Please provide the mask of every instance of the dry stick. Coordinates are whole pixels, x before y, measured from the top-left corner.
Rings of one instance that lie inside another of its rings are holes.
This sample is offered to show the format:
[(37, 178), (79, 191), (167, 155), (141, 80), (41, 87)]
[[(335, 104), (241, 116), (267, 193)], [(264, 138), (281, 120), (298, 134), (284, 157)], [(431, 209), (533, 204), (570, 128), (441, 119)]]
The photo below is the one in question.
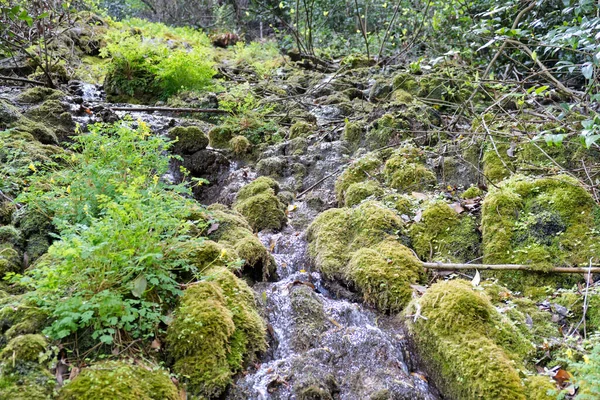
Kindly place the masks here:
[(451, 263), (440, 263), (422, 262), (422, 267), (431, 269), (451, 271), (452, 270), (484, 270), (507, 271), (523, 271), (543, 273), (578, 273), (576, 274), (600, 273), (600, 267), (591, 267), (591, 263), (589, 267), (554, 267), (548, 270), (540, 271), (533, 269), (531, 265), (515, 264), (473, 264)]
[(0, 80), (14, 81), (17, 82), (28, 83), (40, 86), (46, 86), (46, 84), (42, 82), (23, 78), (0, 76)]
[(340, 166), (337, 170), (332, 173), (327, 175), (317, 182), (302, 192), (297, 195), (296, 198), (297, 199), (301, 197), (313, 189), (321, 183), (327, 179), (341, 172), (343, 166)]
[(229, 111), (220, 109), (210, 109), (188, 108), (181, 108), (159, 107), (138, 107), (118, 106), (114, 106), (109, 108), (114, 111), (121, 111), (144, 112), (154, 111), (169, 112), (181, 112), (204, 113), (229, 113)]
[(399, 10), (399, 7), (401, 3), (399, 0), (396, 4), (393, 15), (387, 28), (381, 43), (380, 49), (377, 58), (379, 64), (381, 60), (381, 59), (389, 33), (393, 25)]

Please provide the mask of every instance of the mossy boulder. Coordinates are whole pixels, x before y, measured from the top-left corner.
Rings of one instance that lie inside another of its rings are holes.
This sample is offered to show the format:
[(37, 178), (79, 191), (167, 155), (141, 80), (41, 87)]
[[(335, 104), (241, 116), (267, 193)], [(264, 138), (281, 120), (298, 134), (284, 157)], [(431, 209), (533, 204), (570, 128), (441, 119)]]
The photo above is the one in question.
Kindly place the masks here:
[(320, 214), (308, 228), (309, 249), (317, 267), (328, 279), (339, 279), (362, 294), (365, 301), (388, 313), (400, 310), (410, 300), (411, 284), (418, 282), (423, 271), (420, 261), (398, 239), (398, 233), (402, 230), (403, 222), (394, 211), (375, 201), (367, 201), (354, 208), (330, 209)]
[(409, 93), (414, 93), (418, 88), (418, 82), (412, 74), (405, 72), (400, 72), (394, 76), (393, 81), (393, 86), (394, 90), (400, 89), (405, 91)]
[(229, 127), (220, 125), (222, 126), (217, 126), (211, 129), (208, 133), (209, 142), (211, 147), (216, 148), (229, 148), (230, 143), (231, 139), (235, 136), (233, 132)]
[(515, 290), (533, 290), (544, 285), (555, 286), (564, 279), (575, 279), (571, 277), (556, 277), (541, 273), (555, 266), (572, 266), (589, 262), (589, 258), (597, 254), (598, 237), (595, 233), (594, 216), (596, 206), (590, 194), (573, 178), (566, 176), (557, 176), (537, 179), (520, 176), (516, 176), (499, 184), (498, 188), (491, 188), (483, 203), (482, 212), (483, 254), (485, 263), (511, 263), (531, 265), (533, 269), (540, 271), (540, 274), (524, 274), (517, 271), (502, 274), (502, 282)]
[(40, 103), (47, 100), (59, 100), (65, 97), (64, 93), (58, 90), (46, 87), (38, 86), (26, 90), (20, 93), (17, 97), (17, 101), (20, 103), (29, 104), (33, 104)]
[(220, 250), (225, 249), (229, 257), (234, 256), (244, 260), (243, 271), (256, 281), (266, 280), (274, 277), (276, 265), (273, 258), (257, 237), (253, 234), (250, 226), (243, 216), (235, 211), (229, 209), (225, 206), (218, 204), (213, 204), (208, 209), (208, 213), (205, 218), (216, 221), (218, 228), (209, 234), (208, 237), (218, 242)]
[(173, 146), (173, 150), (176, 154), (187, 155), (192, 154), (207, 147), (209, 143), (209, 139), (198, 126), (187, 126), (189, 127), (178, 126), (169, 130), (168, 135), (171, 140), (177, 140)]
[(295, 350), (299, 352), (304, 352), (311, 348), (317, 342), (318, 336), (327, 329), (327, 319), (322, 302), (316, 294), (310, 287), (303, 285), (299, 285), (292, 288), (290, 294), (290, 301), (292, 310), (293, 328), (292, 345)]
[(391, 114), (385, 114), (370, 126), (365, 137), (367, 143), (374, 149), (388, 145), (391, 143), (397, 143), (408, 138), (407, 128), (409, 128), (409, 124), (403, 118), (397, 118)]
[(108, 361), (93, 365), (82, 370), (80, 374), (72, 381), (65, 385), (60, 391), (58, 396), (58, 400), (90, 400), (94, 399), (101, 400), (117, 399), (130, 400), (180, 400), (179, 391), (165, 371), (153, 367), (133, 364), (123, 361)]
[(364, 127), (360, 123), (354, 122), (347, 122), (344, 127), (342, 138), (346, 141), (354, 145), (358, 145), (362, 139)]
[(412, 103), (414, 98), (413, 97), (410, 93), (402, 89), (398, 89), (391, 93), (391, 100), (393, 104), (398, 105), (407, 105)]
[(27, 334), (12, 338), (0, 353), (0, 362), (2, 363), (3, 369), (16, 369), (31, 363), (38, 364), (47, 359), (46, 350), (48, 344), (45, 338), (38, 334)]
[(21, 335), (36, 334), (41, 332), (48, 322), (48, 316), (46, 312), (31, 302), (23, 299), (21, 295), (11, 296), (2, 300), (2, 306), (0, 309), (0, 330), (6, 340), (11, 340)]
[(12, 123), (18, 120), (21, 116), (21, 115), (18, 109), (6, 100), (0, 99), (0, 129), (5, 129)]
[(339, 203), (341, 205), (345, 204), (346, 193), (349, 187), (354, 184), (366, 181), (370, 177), (377, 176), (384, 162), (378, 154), (370, 153), (362, 157), (346, 168), (336, 181), (335, 186), (336, 195)]
[(514, 326), (510, 321), (499, 313), (485, 294), (481, 291), (473, 288), (470, 282), (458, 280), (435, 283), (420, 299), (413, 300), (405, 311), (410, 335), (421, 355), (429, 373), (436, 384), (447, 397), (461, 399), (529, 399), (523, 380), (520, 375), (527, 359), (534, 352), (534, 347)]
[(271, 178), (265, 177), (260, 177), (255, 180), (244, 187), (239, 191), (234, 205), (234, 209), (244, 216), (254, 231), (260, 231), (266, 229), (280, 229), (285, 223), (287, 219), (285, 212), (285, 206), (276, 195), (279, 190), (278, 183)]
[(244, 136), (240, 135), (236, 135), (229, 141), (229, 145), (233, 152), (235, 154), (239, 156), (246, 154), (251, 150), (252, 146), (251, 142)]
[(2, 278), (8, 273), (21, 273), (23, 268), (22, 265), (23, 257), (23, 253), (14, 244), (8, 243), (0, 243), (0, 278)]
[(23, 117), (11, 126), (15, 132), (22, 134), (26, 134), (30, 135), (34, 138), (41, 143), (45, 144), (54, 145), (58, 144), (59, 140), (56, 134), (56, 132), (47, 125), (41, 122), (36, 122), (29, 118)]
[(345, 204), (346, 207), (350, 207), (360, 203), (360, 202), (371, 197), (377, 197), (382, 195), (384, 191), (379, 182), (372, 180), (367, 181), (354, 183), (350, 185), (346, 191), (344, 198)]
[(207, 274), (208, 280), (199, 282), (186, 289), (174, 318), (167, 331), (167, 339), (171, 355), (176, 359), (172, 369), (185, 379), (188, 392), (201, 398), (211, 398), (220, 396), (232, 380), (233, 374), (241, 369), (244, 363), (266, 347), (264, 336), (264, 326), (254, 307), (255, 303), (251, 289), (244, 283), (224, 268), (216, 268)]
[(465, 190), (460, 196), (464, 199), (472, 199), (483, 196), (483, 192), (479, 187), (475, 186), (471, 186)]
[(475, 221), (470, 215), (460, 215), (444, 201), (435, 201), (426, 205), (422, 212), (421, 219), (410, 227), (409, 234), (413, 248), (421, 259), (425, 261), (464, 262), (470, 261), (476, 258), (478, 254), (480, 239)]
[[(25, 114), (26, 117), (35, 122), (41, 123), (52, 130), (59, 141), (64, 140), (75, 133), (75, 124), (69, 111), (68, 106), (62, 103), (58, 100), (47, 100), (38, 106), (29, 109)], [(27, 126), (33, 125), (29, 122), (23, 121), (22, 124), (25, 125), (24, 131), (27, 131)], [(42, 138), (37, 140), (41, 140), (42, 144), (46, 142)], [(21, 124), (17, 121), (17, 128)], [(29, 132), (34, 136), (33, 132)], [(35, 128), (31, 127), (30, 130)]]
[(425, 191), (430, 189), (437, 184), (437, 180), (435, 174), (423, 164), (416, 162), (411, 159), (403, 155), (395, 155), (386, 161), (383, 171), (386, 181), (390, 187), (402, 192), (409, 193), (413, 191)]
[(304, 121), (299, 121), (295, 123), (290, 127), (290, 138), (292, 139), (302, 137), (307, 137), (314, 133), (314, 126)]

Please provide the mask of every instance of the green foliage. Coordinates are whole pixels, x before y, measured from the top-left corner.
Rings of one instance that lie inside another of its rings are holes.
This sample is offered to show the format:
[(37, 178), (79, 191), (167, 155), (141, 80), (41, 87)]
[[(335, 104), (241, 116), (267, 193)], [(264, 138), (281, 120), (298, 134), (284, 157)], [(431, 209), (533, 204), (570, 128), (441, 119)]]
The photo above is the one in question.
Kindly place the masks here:
[[(105, 84), (108, 95), (118, 101), (138, 99), (146, 103), (160, 98), (165, 99), (180, 92), (192, 90), (202, 91), (212, 87), (212, 77), (215, 73), (204, 36), (200, 34), (194, 35), (191, 30), (175, 30), (171, 32), (162, 24), (148, 24), (143, 28), (133, 32), (125, 30), (126, 25), (119, 30), (111, 30), (107, 37), (107, 45), (101, 51), (102, 57), (110, 57)], [(175, 48), (170, 47), (168, 40), (177, 44)], [(178, 37), (178, 33), (183, 33), (182, 37)]]
[(155, 367), (143, 365), (138, 365), (123, 361), (109, 361), (96, 364), (82, 370), (80, 374), (72, 381), (67, 384), (59, 391), (58, 400), (89, 400), (96, 399), (105, 400), (112, 399), (135, 400), (180, 400), (179, 392), (167, 373)]
[(165, 183), (158, 177), (167, 171), (169, 159), (163, 152), (168, 146), (164, 139), (150, 135), (146, 126), (139, 121), (137, 130), (132, 129), (128, 123), (124, 122), (111, 126), (96, 126), (87, 134), (75, 138), (70, 167), (49, 176), (44, 175), (19, 199), (31, 206), (51, 211), (61, 239), (51, 246), (48, 253), (21, 281), (32, 289), (26, 296), (51, 315), (52, 323), (44, 332), (52, 338), (61, 339), (77, 332), (87, 332), (94, 341), (111, 344), (124, 332), (134, 338), (154, 337), (169, 308), (181, 292), (174, 272), (189, 267), (182, 259), (179, 243), (189, 239), (185, 220), (189, 212), (190, 202), (179, 195), (186, 189)]
[(257, 74), (260, 79), (268, 79), (272, 77), (275, 72), (286, 60), (280, 53), (276, 42), (272, 41), (264, 42), (252, 42), (248, 44), (240, 41), (233, 48), (233, 61), (240, 67), (248, 66)]
[(586, 400), (590, 400), (597, 399), (600, 395), (600, 345), (594, 346), (589, 354), (584, 356), (582, 361), (570, 364), (569, 367), (574, 378), (573, 383), (578, 386), (577, 399)]

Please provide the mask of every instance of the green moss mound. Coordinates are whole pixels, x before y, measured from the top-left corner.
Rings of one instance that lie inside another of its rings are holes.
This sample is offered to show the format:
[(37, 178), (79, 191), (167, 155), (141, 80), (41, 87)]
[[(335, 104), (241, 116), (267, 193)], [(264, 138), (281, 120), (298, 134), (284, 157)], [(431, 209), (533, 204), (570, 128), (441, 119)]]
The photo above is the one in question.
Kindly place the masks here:
[(223, 267), (216, 267), (207, 273), (207, 280), (193, 285), (186, 290), (178, 308), (173, 322), (167, 330), (167, 339), (171, 355), (176, 359), (172, 369), (185, 379), (189, 393), (202, 397), (211, 398), (220, 396), (231, 382), (233, 374), (241, 369), (244, 363), (253, 357), (255, 353), (266, 348), (263, 323), (254, 308), (255, 304), (251, 289)]
[(179, 126), (169, 130), (168, 135), (171, 140), (177, 140), (173, 147), (173, 151), (178, 154), (189, 155), (206, 148), (209, 143), (209, 139), (198, 126), (189, 126), (187, 127)]
[(464, 199), (473, 199), (479, 197), (483, 195), (483, 191), (479, 188), (475, 186), (470, 186), (469, 188), (464, 191), (460, 196)]
[(376, 181), (369, 180), (369, 181), (354, 183), (349, 186), (345, 194), (345, 206), (350, 207), (360, 203), (364, 200), (371, 197), (377, 197), (382, 195), (384, 191), (380, 184)]
[[(530, 265), (542, 273), (555, 266), (571, 266), (588, 262), (590, 257), (596, 254), (598, 240), (594, 230), (594, 215), (595, 205), (591, 195), (574, 179), (567, 176), (558, 176), (537, 179), (520, 176), (515, 176), (499, 184), (499, 188), (492, 188), (484, 200), (482, 210), (483, 255), (485, 263), (513, 263)], [(545, 285), (555, 286), (566, 279), (573, 279), (573, 277), (555, 277), (543, 274), (524, 274), (516, 271), (502, 274), (503, 282), (515, 290), (533, 290), (537, 287)]]
[(109, 361), (96, 364), (88, 368), (83, 369), (76, 378), (61, 389), (58, 396), (58, 400), (90, 400), (94, 399), (103, 400), (115, 399), (132, 400), (180, 400), (179, 392), (166, 372), (141, 365), (136, 365), (121, 361)]
[(414, 299), (406, 310), (409, 331), (429, 370), (442, 392), (450, 398), (465, 399), (525, 399), (529, 398), (519, 373), (524, 367), (525, 360), (534, 350), (533, 344), (523, 337), (510, 321), (502, 316), (494, 307), (488, 297), (481, 290), (475, 290), (469, 282), (460, 280), (435, 283), (420, 299)]
[(399, 242), (397, 234), (402, 228), (402, 220), (390, 209), (375, 201), (367, 201), (354, 208), (330, 209), (320, 214), (308, 229), (309, 249), (317, 267), (328, 278), (340, 279), (363, 295), (364, 300), (383, 311), (390, 312), (400, 311), (410, 298), (411, 289), (409, 285), (415, 283), (420, 279), (422, 272), (421, 264), (411, 251)]
[(290, 128), (290, 138), (292, 139), (302, 137), (307, 137), (314, 133), (314, 126), (306, 122), (302, 121), (295, 122)]
[(21, 115), (18, 109), (6, 100), (0, 99), (0, 129), (4, 129), (8, 127), (12, 123), (18, 120), (21, 116)]
[(287, 219), (285, 212), (285, 206), (276, 195), (279, 188), (278, 184), (271, 178), (265, 177), (260, 177), (247, 185), (240, 190), (233, 208), (244, 216), (252, 228), (256, 231), (260, 231), (266, 229), (281, 229)]
[(409, 232), (412, 246), (420, 258), (427, 261), (465, 262), (475, 259), (478, 253), (480, 239), (474, 219), (468, 215), (460, 215), (446, 203), (441, 201), (434, 201), (427, 205), (422, 213), (421, 219), (410, 227)]
[(0, 353), (0, 360), (5, 368), (10, 368), (14, 369), (21, 365), (29, 363), (40, 363), (45, 357), (46, 348), (48, 344), (45, 338), (38, 334), (27, 334), (13, 338)]
[(212, 240), (218, 241), (218, 245), (223, 249), (231, 256), (238, 257), (244, 261), (243, 272), (250, 275), (255, 281), (266, 280), (274, 276), (276, 267), (274, 259), (256, 236), (252, 232), (251, 228), (244, 216), (237, 212), (229, 209), (225, 206), (218, 204), (213, 204), (208, 209), (208, 214), (203, 217), (207, 220), (213, 220), (218, 221), (218, 228), (213, 232), (208, 235)]
[(435, 174), (422, 164), (414, 161), (414, 159), (403, 154), (399, 154), (394, 156), (387, 160), (383, 172), (387, 183), (393, 188), (403, 192), (409, 193), (413, 191), (422, 191), (430, 189), (437, 184), (437, 180)]
[(354, 122), (346, 122), (343, 133), (343, 139), (348, 142), (355, 145), (359, 144), (362, 138), (363, 134), (363, 127), (360, 123)]
[(231, 129), (225, 126), (218, 126), (211, 129), (208, 133), (209, 141), (210, 145), (214, 148), (229, 148), (229, 144), (230, 140), (234, 137), (234, 135)]
[(30, 104), (40, 103), (46, 100), (58, 100), (62, 99), (65, 95), (64, 93), (58, 90), (53, 89), (46, 87), (38, 86), (26, 90), (21, 93), (17, 97), (17, 101), (21, 103)]
[(371, 176), (376, 176), (381, 168), (383, 161), (377, 154), (369, 153), (346, 168), (336, 181), (335, 188), (337, 198), (340, 205), (344, 205), (345, 201), (346, 192), (351, 185), (357, 183), (364, 182)]
[(251, 150), (252, 146), (251, 142), (244, 136), (240, 135), (236, 135), (228, 142), (234, 154), (239, 155), (237, 156), (247, 154)]

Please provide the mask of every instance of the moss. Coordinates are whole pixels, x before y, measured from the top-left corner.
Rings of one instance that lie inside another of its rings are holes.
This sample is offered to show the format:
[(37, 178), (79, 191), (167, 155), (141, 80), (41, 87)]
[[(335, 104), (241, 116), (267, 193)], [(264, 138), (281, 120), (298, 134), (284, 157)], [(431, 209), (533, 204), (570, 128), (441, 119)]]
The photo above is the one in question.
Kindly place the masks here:
[(230, 140), (232, 139), (234, 135), (231, 129), (227, 127), (223, 126), (218, 126), (213, 128), (208, 132), (208, 136), (210, 145), (214, 148), (228, 148)]
[(355, 205), (370, 197), (375, 197), (379, 196), (383, 194), (383, 189), (377, 181), (370, 180), (368, 181), (355, 183), (349, 186), (345, 194), (345, 206), (350, 207)]
[(492, 146), (489, 146), (485, 149), (483, 157), (483, 173), (487, 181), (494, 183), (498, 183), (511, 175), (511, 169), (507, 168), (513, 164), (506, 154), (509, 146), (505, 144), (497, 144), (496, 148), (497, 152)]
[(354, 252), (347, 267), (347, 277), (359, 290), (365, 302), (375, 306), (380, 310), (385, 310), (391, 312), (401, 311), (410, 300), (412, 295), (412, 289), (410, 285), (416, 283), (420, 278), (423, 272), (422, 265), (408, 248), (393, 240), (386, 240), (371, 248), (362, 248)]
[(9, 299), (0, 310), (0, 330), (4, 333), (4, 337), (8, 340), (15, 338), (20, 335), (33, 334), (40, 333), (45, 326), (48, 320), (48, 316), (45, 311), (39, 308), (34, 304), (27, 301), (23, 301), (21, 297), (16, 296)]
[(394, 194), (390, 194), (383, 197), (382, 202), (394, 209), (401, 215), (410, 216), (414, 214), (415, 203), (416, 199), (408, 195)]
[(28, 207), (24, 207), (19, 209), (15, 216), (14, 221), (16, 227), (22, 232), (23, 236), (28, 237), (34, 234), (46, 232), (50, 229), (51, 223), (51, 218), (41, 210)]
[(412, 74), (404, 72), (401, 72), (394, 76), (393, 81), (393, 86), (394, 90), (400, 89), (405, 91), (409, 93), (415, 93), (415, 91), (418, 87), (418, 83)]
[(265, 340), (266, 326), (256, 310), (256, 303), (252, 289), (243, 281), (235, 276), (232, 272), (222, 267), (214, 267), (206, 271), (207, 280), (216, 282), (222, 290), (228, 308), (232, 313), (232, 318), (235, 328), (231, 337), (229, 353), (227, 357), (231, 371), (235, 373), (239, 371), (249, 362), (255, 360), (257, 354), (266, 350), (267, 345)]
[(475, 186), (470, 186), (469, 188), (464, 191), (460, 196), (464, 199), (473, 199), (479, 197), (483, 195), (483, 191), (479, 188)]
[(414, 257), (409, 257), (410, 251), (397, 241), (397, 234), (402, 228), (402, 221), (394, 212), (375, 201), (367, 201), (352, 209), (330, 209), (320, 214), (308, 228), (309, 249), (317, 267), (325, 277), (341, 279), (361, 293), (367, 302), (376, 306), (383, 311), (396, 311), (405, 305), (408, 285), (415, 282), (420, 273), (420, 263), (414, 264)]
[(555, 394), (557, 390), (555, 382), (550, 377), (541, 375), (536, 375), (534, 376), (529, 376), (525, 381), (527, 397), (528, 400), (553, 400), (557, 398)]
[(50, 246), (50, 242), (46, 234), (35, 234), (30, 236), (27, 240), (25, 251), (28, 256), (30, 264), (34, 262), (44, 254), (47, 252)]
[(8, 127), (12, 123), (18, 120), (21, 116), (21, 115), (18, 109), (7, 101), (0, 98), (0, 129), (4, 129)]
[(16, 246), (20, 246), (23, 242), (23, 238), (20, 231), (11, 225), (7, 225), (3, 226), (0, 226), (0, 243), (9, 243)]
[(266, 280), (274, 275), (276, 266), (273, 258), (257, 237), (252, 234), (251, 228), (248, 223), (241, 214), (224, 208), (217, 204), (214, 204), (209, 207), (210, 218), (218, 221), (219, 227), (208, 236), (212, 239), (218, 240), (220, 246), (223, 246), (227, 250), (244, 261), (244, 272), (249, 273), (256, 280)]
[(0, 379), (0, 398), (14, 400), (50, 400), (54, 399), (54, 389), (56, 385), (53, 375), (48, 371), (40, 369), (36, 369), (24, 375), (13, 373), (3, 375)]
[(207, 272), (207, 280), (195, 284), (186, 289), (176, 313), (174, 320), (167, 330), (167, 340), (172, 356), (176, 359), (173, 370), (185, 379), (189, 393), (210, 398), (220, 396), (231, 381), (234, 373), (240, 370), (246, 361), (251, 360), (255, 353), (266, 349), (264, 324), (255, 310), (255, 303), (251, 289), (246, 284), (222, 267), (215, 267)]
[(8, 273), (18, 273), (22, 272), (22, 262), (23, 258), (22, 254), (13, 244), (9, 243), (0, 243), (0, 278), (2, 278)]
[(15, 370), (32, 363), (37, 364), (47, 359), (46, 352), (46, 348), (48, 344), (45, 338), (38, 334), (28, 334), (14, 337), (0, 353), (0, 360), (2, 364), (3, 370)]
[(379, 148), (387, 145), (391, 142), (397, 142), (407, 138), (408, 136), (407, 130), (409, 127), (408, 123), (402, 119), (394, 117), (392, 114), (385, 114), (372, 124), (365, 137), (367, 143), (373, 148)]
[(273, 179), (265, 177), (260, 177), (242, 188), (238, 193), (236, 201), (234, 205), (234, 209), (244, 216), (252, 228), (256, 231), (267, 229), (280, 229), (285, 223), (287, 219), (285, 212), (285, 206), (276, 196), (276, 192), (275, 187), (278, 191), (278, 185)]
[(141, 365), (132, 364), (122, 361), (106, 361), (83, 369), (79, 375), (61, 389), (58, 396), (59, 400), (123, 399), (124, 400), (176, 400), (180, 399), (179, 392), (166, 372)]
[(256, 168), (257, 172), (263, 175), (274, 177), (279, 177), (283, 176), (288, 164), (288, 160), (282, 156), (275, 156), (273, 157), (268, 157), (261, 160), (257, 163)]
[(28, 134), (40, 142), (44, 144), (58, 144), (58, 139), (55, 132), (51, 129), (45, 124), (41, 122), (36, 122), (28, 118), (24, 117), (19, 119), (16, 123), (12, 125), (15, 132), (22, 134)]
[(421, 259), (427, 261), (466, 262), (476, 258), (479, 245), (479, 238), (475, 222), (471, 216), (467, 215), (459, 216), (447, 203), (440, 201), (436, 201), (427, 205), (423, 211), (421, 219), (412, 225), (409, 230), (412, 246)]
[(314, 133), (314, 126), (306, 122), (302, 121), (298, 121), (291, 126), (290, 131), (290, 138), (307, 137)]
[(294, 349), (298, 352), (303, 352), (313, 347), (320, 335), (326, 330), (327, 322), (325, 313), (322, 302), (317, 296), (312, 289), (304, 285), (295, 286), (291, 289), (290, 300), (292, 309), (293, 329), (293, 334), (291, 342)]
[(339, 204), (344, 204), (345, 200), (345, 193), (352, 184), (366, 181), (370, 176), (372, 177), (378, 175), (378, 172), (381, 167), (383, 160), (373, 153), (369, 153), (352, 164), (344, 170), (344, 171), (336, 181), (335, 186), (336, 194)]
[(363, 68), (371, 66), (375, 64), (375, 60), (369, 58), (361, 54), (352, 54), (347, 56), (341, 61), (341, 65), (347, 70), (351, 70), (356, 69)]
[(386, 163), (383, 171), (387, 182), (392, 188), (399, 190), (403, 192), (422, 191), (429, 189), (437, 184), (437, 180), (435, 174), (423, 165), (415, 162), (410, 162), (405, 156), (397, 155), (389, 159)]
[(30, 104), (40, 103), (46, 100), (58, 100), (62, 99), (65, 95), (64, 93), (58, 90), (40, 86), (38, 86), (26, 90), (21, 93), (17, 96), (17, 101), (21, 103)]
[[(586, 263), (596, 253), (597, 239), (594, 229), (593, 214), (595, 207), (592, 197), (575, 179), (567, 176), (558, 176), (537, 179), (516, 176), (501, 183), (498, 188), (491, 188), (483, 203), (482, 214), (483, 254), (485, 263), (506, 263), (527, 264), (542, 272), (554, 266), (569, 266)], [(557, 277), (545, 274), (524, 274), (517, 271), (502, 274), (503, 283), (507, 284), (513, 290), (530, 290), (545, 285), (555, 286), (576, 278), (567, 276)]]
[(173, 366), (173, 371), (183, 377), (191, 394), (208, 397), (215, 397), (220, 395), (231, 381), (231, 372), (227, 358), (229, 341), (235, 330), (232, 313), (226, 306), (226, 301), (222, 290), (216, 282), (208, 282), (204, 281), (189, 287), (184, 293), (174, 319), (167, 329), (167, 342), (169, 346), (170, 353), (176, 360)]
[(343, 133), (343, 139), (348, 142), (357, 145), (361, 141), (363, 133), (364, 128), (360, 123), (352, 122), (346, 122)]
[[(29, 109), (25, 114), (25, 116), (35, 122), (41, 123), (56, 135), (57, 140), (63, 140), (75, 133), (75, 124), (69, 111), (68, 106), (64, 105), (58, 100), (46, 100), (40, 105)], [(35, 124), (31, 127), (32, 123), (28, 123), (31, 134), (35, 137), (34, 132), (39, 131), (38, 134), (42, 135), (39, 126), (35, 128)], [(54, 143), (49, 141), (51, 138), (41, 137), (39, 140), (43, 143)], [(17, 129), (20, 124), (27, 125), (27, 122), (17, 122)]]
[(397, 89), (392, 93), (391, 98), (393, 103), (397, 104), (406, 105), (410, 104), (413, 100), (413, 96), (408, 92), (402, 89)]
[(245, 137), (241, 135), (237, 135), (230, 140), (229, 145), (234, 153), (234, 154), (238, 155), (242, 155), (247, 154), (251, 150), (252, 146), (251, 142)]
[(414, 300), (404, 313), (411, 315), (418, 312), (425, 318), (409, 318), (408, 328), (415, 343), (437, 385), (444, 394), (452, 398), (469, 399), (491, 398), (506, 399), (526, 399), (526, 393), (519, 372), (528, 356), (533, 352), (534, 346), (521, 335), (511, 322), (498, 313), (487, 296), (480, 291), (474, 290), (470, 282), (459, 280), (435, 283), (420, 299)]
[(209, 143), (209, 139), (198, 126), (189, 126), (187, 127), (179, 126), (169, 130), (168, 135), (171, 140), (177, 140), (173, 147), (173, 151), (178, 154), (192, 154), (207, 147)]

